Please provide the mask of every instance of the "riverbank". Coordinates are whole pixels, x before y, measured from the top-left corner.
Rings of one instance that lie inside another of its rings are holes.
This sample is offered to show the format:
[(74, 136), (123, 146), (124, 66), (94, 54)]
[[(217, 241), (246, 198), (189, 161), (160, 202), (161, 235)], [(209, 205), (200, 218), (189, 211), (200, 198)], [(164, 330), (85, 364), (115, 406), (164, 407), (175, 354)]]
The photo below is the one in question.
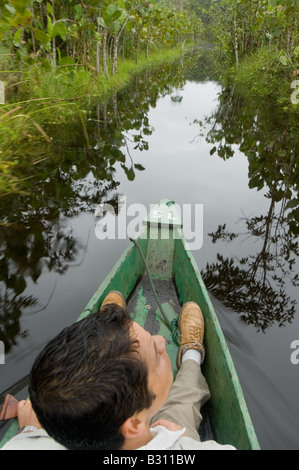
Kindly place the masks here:
[(253, 98), (269, 98), (285, 112), (299, 112), (298, 100), (294, 99), (293, 93), (295, 86), (294, 82), (297, 78), (297, 74), (299, 74), (298, 65), (296, 59), (291, 60), (286, 53), (278, 50), (270, 50), (266, 47), (256, 52), (248, 55), (240, 64), (235, 75), (235, 79), (238, 89)]
[(183, 48), (179, 47), (172, 49), (159, 49), (152, 53), (147, 58), (145, 53), (140, 54), (138, 62), (131, 59), (124, 59), (119, 61), (117, 73), (113, 74), (111, 72), (107, 78), (103, 71), (97, 76), (93, 67), (58, 67), (45, 73), (40, 70), (33, 72), (32, 80), (38, 85), (32, 96), (38, 99), (57, 98), (64, 100), (74, 100), (84, 98), (88, 96), (98, 96), (104, 99), (110, 95), (125, 87), (130, 81), (135, 74), (140, 73), (150, 67), (157, 67), (163, 64), (167, 64), (179, 59), (193, 46), (189, 45)]
[[(14, 169), (24, 155), (28, 152), (28, 163), (32, 163), (33, 172), (35, 163), (47, 157), (55, 135), (51, 135), (47, 128), (62, 124), (64, 122), (80, 118), (82, 125), (82, 131), (88, 144), (85, 119), (86, 109), (91, 99), (97, 98), (103, 101), (123, 88), (129, 83), (133, 76), (147, 69), (171, 63), (182, 58), (193, 46), (189, 44), (183, 47), (179, 46), (171, 49), (157, 49), (146, 57), (145, 53), (139, 55), (138, 64), (135, 60), (125, 59), (119, 61), (117, 73), (106, 76), (103, 71), (98, 75), (92, 66), (83, 67), (74, 65), (51, 68), (44, 67), (40, 62), (23, 71), (21, 79), (16, 75), (9, 74), (9, 84), (6, 90), (6, 103), (0, 107), (0, 194), (20, 190), (20, 181), (14, 174)], [(4, 81), (8, 74), (0, 74), (0, 78)]]
[(256, 51), (248, 54), (240, 60), (238, 66), (230, 64), (228, 60), (224, 60), (221, 64), (222, 72), (219, 67), (219, 74), (226, 85), (234, 86), (240, 95), (251, 100), (270, 99), (273, 105), (277, 105), (280, 110), (289, 113), (298, 113), (299, 109), (299, 103), (296, 80), (299, 78), (299, 52), (291, 59), (288, 54), (275, 48), (263, 47)]

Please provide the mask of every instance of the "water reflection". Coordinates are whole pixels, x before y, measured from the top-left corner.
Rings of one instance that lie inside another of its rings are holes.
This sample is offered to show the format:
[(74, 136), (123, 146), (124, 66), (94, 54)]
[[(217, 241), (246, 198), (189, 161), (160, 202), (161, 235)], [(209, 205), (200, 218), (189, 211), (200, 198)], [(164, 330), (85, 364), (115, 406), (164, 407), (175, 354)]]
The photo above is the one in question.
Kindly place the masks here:
[(285, 285), (290, 282), (295, 286), (299, 285), (298, 275), (295, 271), (295, 265), (299, 252), (298, 236), (299, 232), (298, 159), (299, 133), (295, 114), (286, 116), (284, 112), (270, 102), (265, 103), (249, 101), (239, 96), (235, 87), (222, 89), (217, 110), (203, 121), (194, 120), (194, 124), (200, 126), (200, 136), (207, 129), (206, 140), (213, 145), (210, 152), (211, 156), (225, 160), (234, 157), (236, 147), (245, 154), (248, 160), (249, 175), (249, 188), (260, 190), (266, 188), (265, 196), (269, 201), (269, 208), (267, 213), (250, 217), (243, 215), (246, 230), (246, 234), (229, 233), (225, 223), (217, 228), (214, 233), (209, 234), (214, 242), (232, 242), (238, 237), (243, 237), (244, 242), (251, 239), (250, 246), (255, 247), (258, 240), (259, 251), (243, 258), (226, 258), (219, 252), (217, 256), (217, 262), (207, 265), (202, 275), (208, 288), (229, 307), (240, 314), (244, 321), (263, 331), (276, 322), (280, 326), (294, 319), (296, 301), (286, 294)]
[(70, 265), (79, 260), (85, 248), (81, 241), (75, 236), (66, 219), (87, 211), (93, 211), (97, 205), (105, 202), (112, 205), (118, 214), (118, 185), (115, 166), (118, 163), (129, 181), (134, 181), (137, 172), (146, 170), (137, 160), (138, 152), (148, 150), (148, 138), (154, 131), (150, 124), (148, 114), (151, 107), (155, 107), (158, 98), (172, 92), (184, 83), (184, 69), (195, 61), (195, 57), (186, 57), (183, 61), (154, 70), (147, 70), (145, 74), (136, 78), (125, 92), (118, 93), (101, 103), (96, 97), (85, 111), (81, 110), (69, 120), (63, 120), (58, 125), (50, 120), (46, 128), (48, 134), (55, 136), (51, 145), (47, 144), (41, 154), (41, 158), (36, 157), (37, 148), (41, 150), (39, 142), (34, 151), (34, 166), (27, 164), (32, 145), (28, 143), (28, 148), (22, 148), (15, 174), (21, 185), (19, 193), (2, 196), (0, 215), (0, 303), (1, 307), (0, 320), (0, 340), (4, 342), (7, 354), (18, 338), (26, 336), (20, 325), (21, 317), (25, 310), (30, 308), (35, 313), (39, 311), (36, 305), (39, 299), (24, 294), (29, 282), (37, 283), (40, 276), (46, 272), (53, 272), (62, 275), (66, 273)]
[[(294, 117), (284, 115), (271, 104), (246, 102), (238, 96), (236, 90), (216, 84), (213, 68), (206, 55), (189, 71), (185, 69), (188, 63), (163, 68), (156, 74), (151, 71), (135, 80), (126, 91), (100, 103), (95, 97), (80, 115), (72, 115), (68, 122), (48, 123), (47, 132), (55, 137), (51, 145), (36, 143), (20, 149), (18, 175), (22, 181), (22, 192), (1, 199), (0, 245), (1, 306), (0, 323), (0, 337), (11, 351), (1, 372), (2, 390), (15, 394), (26, 385), (26, 378), (35, 356), (48, 339), (65, 325), (77, 318), (78, 314), (125, 247), (127, 240), (99, 242), (93, 235), (94, 209), (100, 203), (110, 203), (118, 215), (119, 191), (133, 202), (152, 203), (159, 197), (170, 197), (179, 202), (204, 203), (210, 243), (205, 243), (203, 249), (194, 253), (200, 267), (208, 263), (203, 274), (229, 345), (255, 425), (266, 448), (293, 448), (297, 445), (298, 425), (290, 416), (296, 416), (298, 392), (297, 369), (290, 362), (289, 344), (296, 338), (298, 318), (294, 316), (297, 277), (294, 262), (298, 253), (298, 130), (294, 128)], [(189, 144), (199, 128), (204, 137), (204, 144), (199, 146)], [(241, 203), (249, 208), (264, 206), (251, 215), (238, 213)], [(200, 117), (206, 113), (208, 117), (190, 127), (190, 116)], [(293, 322), (288, 328), (280, 329), (269, 326), (287, 325), (288, 321)], [(256, 329), (267, 332), (267, 337), (256, 334)], [(249, 178), (243, 172), (248, 160)], [(27, 390), (20, 392), (19, 400), (27, 396)], [(252, 193), (263, 186), (260, 196)], [(24, 342), (22, 336), (27, 328), (28, 332)], [(239, 219), (238, 229), (233, 225)], [(31, 151), (35, 164), (30, 161)], [(246, 156), (240, 155), (239, 148)]]

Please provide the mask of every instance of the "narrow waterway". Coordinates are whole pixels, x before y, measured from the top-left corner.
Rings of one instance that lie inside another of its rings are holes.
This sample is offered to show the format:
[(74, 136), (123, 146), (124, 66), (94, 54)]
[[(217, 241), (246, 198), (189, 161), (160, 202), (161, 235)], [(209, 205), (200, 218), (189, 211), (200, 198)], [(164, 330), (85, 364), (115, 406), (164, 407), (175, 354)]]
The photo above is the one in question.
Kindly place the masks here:
[[(286, 126), (273, 111), (250, 104), (238, 97), (234, 89), (226, 90), (213, 74), (211, 64), (203, 58), (188, 57), (174, 65), (147, 72), (134, 80), (128, 88), (105, 103), (93, 101), (85, 118), (91, 150), (87, 145), (80, 120), (47, 129), (48, 135), (55, 135), (53, 157), (48, 159), (26, 183), (24, 194), (3, 198), (1, 211), (0, 242), (1, 305), (0, 324), (1, 339), (5, 344), (5, 364), (0, 364), (0, 393), (11, 392), (21, 399), (26, 397), (26, 379), (34, 359), (45, 343), (65, 326), (76, 320), (91, 296), (126, 247), (129, 239), (98, 239), (95, 230), (96, 221), (95, 212), (99, 203), (107, 202), (113, 205), (118, 217), (125, 208), (118, 207), (119, 197), (125, 198), (127, 208), (137, 202), (147, 208), (166, 196), (179, 204), (203, 204), (203, 243), (201, 248), (193, 252), (209, 291), (232, 354), (262, 449), (299, 449), (299, 365), (291, 361), (291, 343), (299, 338), (298, 291), (298, 218), (294, 201), (298, 175), (292, 173), (294, 159), (288, 167), (285, 155), (295, 153), (295, 136), (281, 142), (281, 130)], [(276, 164), (267, 159), (273, 149), (282, 153), (279, 173), (269, 176)], [(0, 429), (2, 436), (6, 426)], [(278, 150), (275, 139), (280, 142)]]

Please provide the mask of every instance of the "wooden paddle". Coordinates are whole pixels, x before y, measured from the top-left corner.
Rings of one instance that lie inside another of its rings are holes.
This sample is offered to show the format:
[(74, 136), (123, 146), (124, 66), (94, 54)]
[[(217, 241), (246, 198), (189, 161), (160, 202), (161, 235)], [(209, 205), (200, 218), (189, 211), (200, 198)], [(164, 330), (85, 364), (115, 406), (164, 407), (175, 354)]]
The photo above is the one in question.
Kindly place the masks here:
[(0, 421), (4, 421), (17, 417), (18, 413), (18, 402), (12, 395), (8, 394), (6, 394), (0, 411)]

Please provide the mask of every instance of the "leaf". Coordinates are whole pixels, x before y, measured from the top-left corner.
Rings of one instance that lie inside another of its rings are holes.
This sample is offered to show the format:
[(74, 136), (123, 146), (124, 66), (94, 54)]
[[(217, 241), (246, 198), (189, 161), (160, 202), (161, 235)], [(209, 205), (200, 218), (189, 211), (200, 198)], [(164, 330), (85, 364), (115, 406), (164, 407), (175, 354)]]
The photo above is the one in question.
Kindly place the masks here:
[(261, 178), (260, 175), (257, 175), (250, 179), (249, 183), (249, 187), (250, 189), (257, 188), (259, 192), (264, 186), (264, 182)]
[(51, 18), (48, 15), (47, 18), (47, 31), (50, 37), (54, 37), (52, 36), (53, 30), (53, 26)]
[(16, 31), (13, 37), (13, 43), (15, 47), (20, 47), (21, 43), (20, 45), (21, 35), (21, 29), (17, 31)]
[(280, 61), (282, 65), (287, 66), (288, 64), (288, 60), (286, 56), (285, 55), (281, 55), (279, 58)]
[(107, 25), (111, 25), (113, 22), (114, 21), (120, 18), (122, 14), (122, 10), (116, 5), (112, 3), (107, 6), (107, 8), (102, 12), (102, 16), (106, 24)]
[(24, 291), (26, 287), (26, 283), (25, 279), (22, 275), (14, 274), (8, 279), (8, 287), (9, 285), (12, 289), (13, 288), (15, 295), (19, 295)]
[(210, 152), (211, 157), (216, 151), (217, 149), (215, 145), (211, 151)]
[(52, 15), (53, 18), (54, 16), (54, 14), (52, 6), (50, 3), (47, 3), (46, 7), (47, 9), (47, 13)]
[(46, 45), (49, 41), (50, 39), (48, 34), (42, 30), (36, 28), (33, 30), (35, 39), (41, 43), (42, 45)]
[(107, 14), (109, 18), (113, 18), (112, 17), (118, 10), (118, 6), (113, 3), (112, 3), (108, 5), (106, 9), (106, 14)]
[(128, 168), (123, 164), (121, 164), (121, 166), (124, 170), (129, 181), (133, 181), (135, 178), (135, 174), (133, 168)]
[(286, 209), (292, 209), (298, 206), (299, 204), (299, 199), (293, 198), (295, 199), (290, 200), (286, 206)]
[(107, 26), (104, 19), (105, 18), (99, 17), (97, 19), (98, 24), (103, 27), (106, 28)]
[(17, 28), (22, 27), (24, 27), (32, 22), (33, 16), (32, 12), (30, 10), (26, 9), (21, 13), (17, 14), (14, 17), (11, 21), (11, 25)]
[(60, 65), (64, 66), (67, 65), (74, 65), (75, 63), (72, 57), (62, 57), (60, 61)]
[(140, 164), (134, 164), (134, 168), (140, 171), (144, 171), (146, 169)]
[(63, 40), (67, 35), (67, 28), (64, 22), (58, 22), (54, 24), (52, 33), (52, 37), (60, 36)]
[(13, 5), (10, 5), (6, 3), (5, 6), (6, 9), (13, 15), (15, 15), (16, 11)]
[(76, 20), (80, 20), (82, 17), (83, 13), (83, 9), (81, 4), (79, 4), (74, 6), (74, 19)]

